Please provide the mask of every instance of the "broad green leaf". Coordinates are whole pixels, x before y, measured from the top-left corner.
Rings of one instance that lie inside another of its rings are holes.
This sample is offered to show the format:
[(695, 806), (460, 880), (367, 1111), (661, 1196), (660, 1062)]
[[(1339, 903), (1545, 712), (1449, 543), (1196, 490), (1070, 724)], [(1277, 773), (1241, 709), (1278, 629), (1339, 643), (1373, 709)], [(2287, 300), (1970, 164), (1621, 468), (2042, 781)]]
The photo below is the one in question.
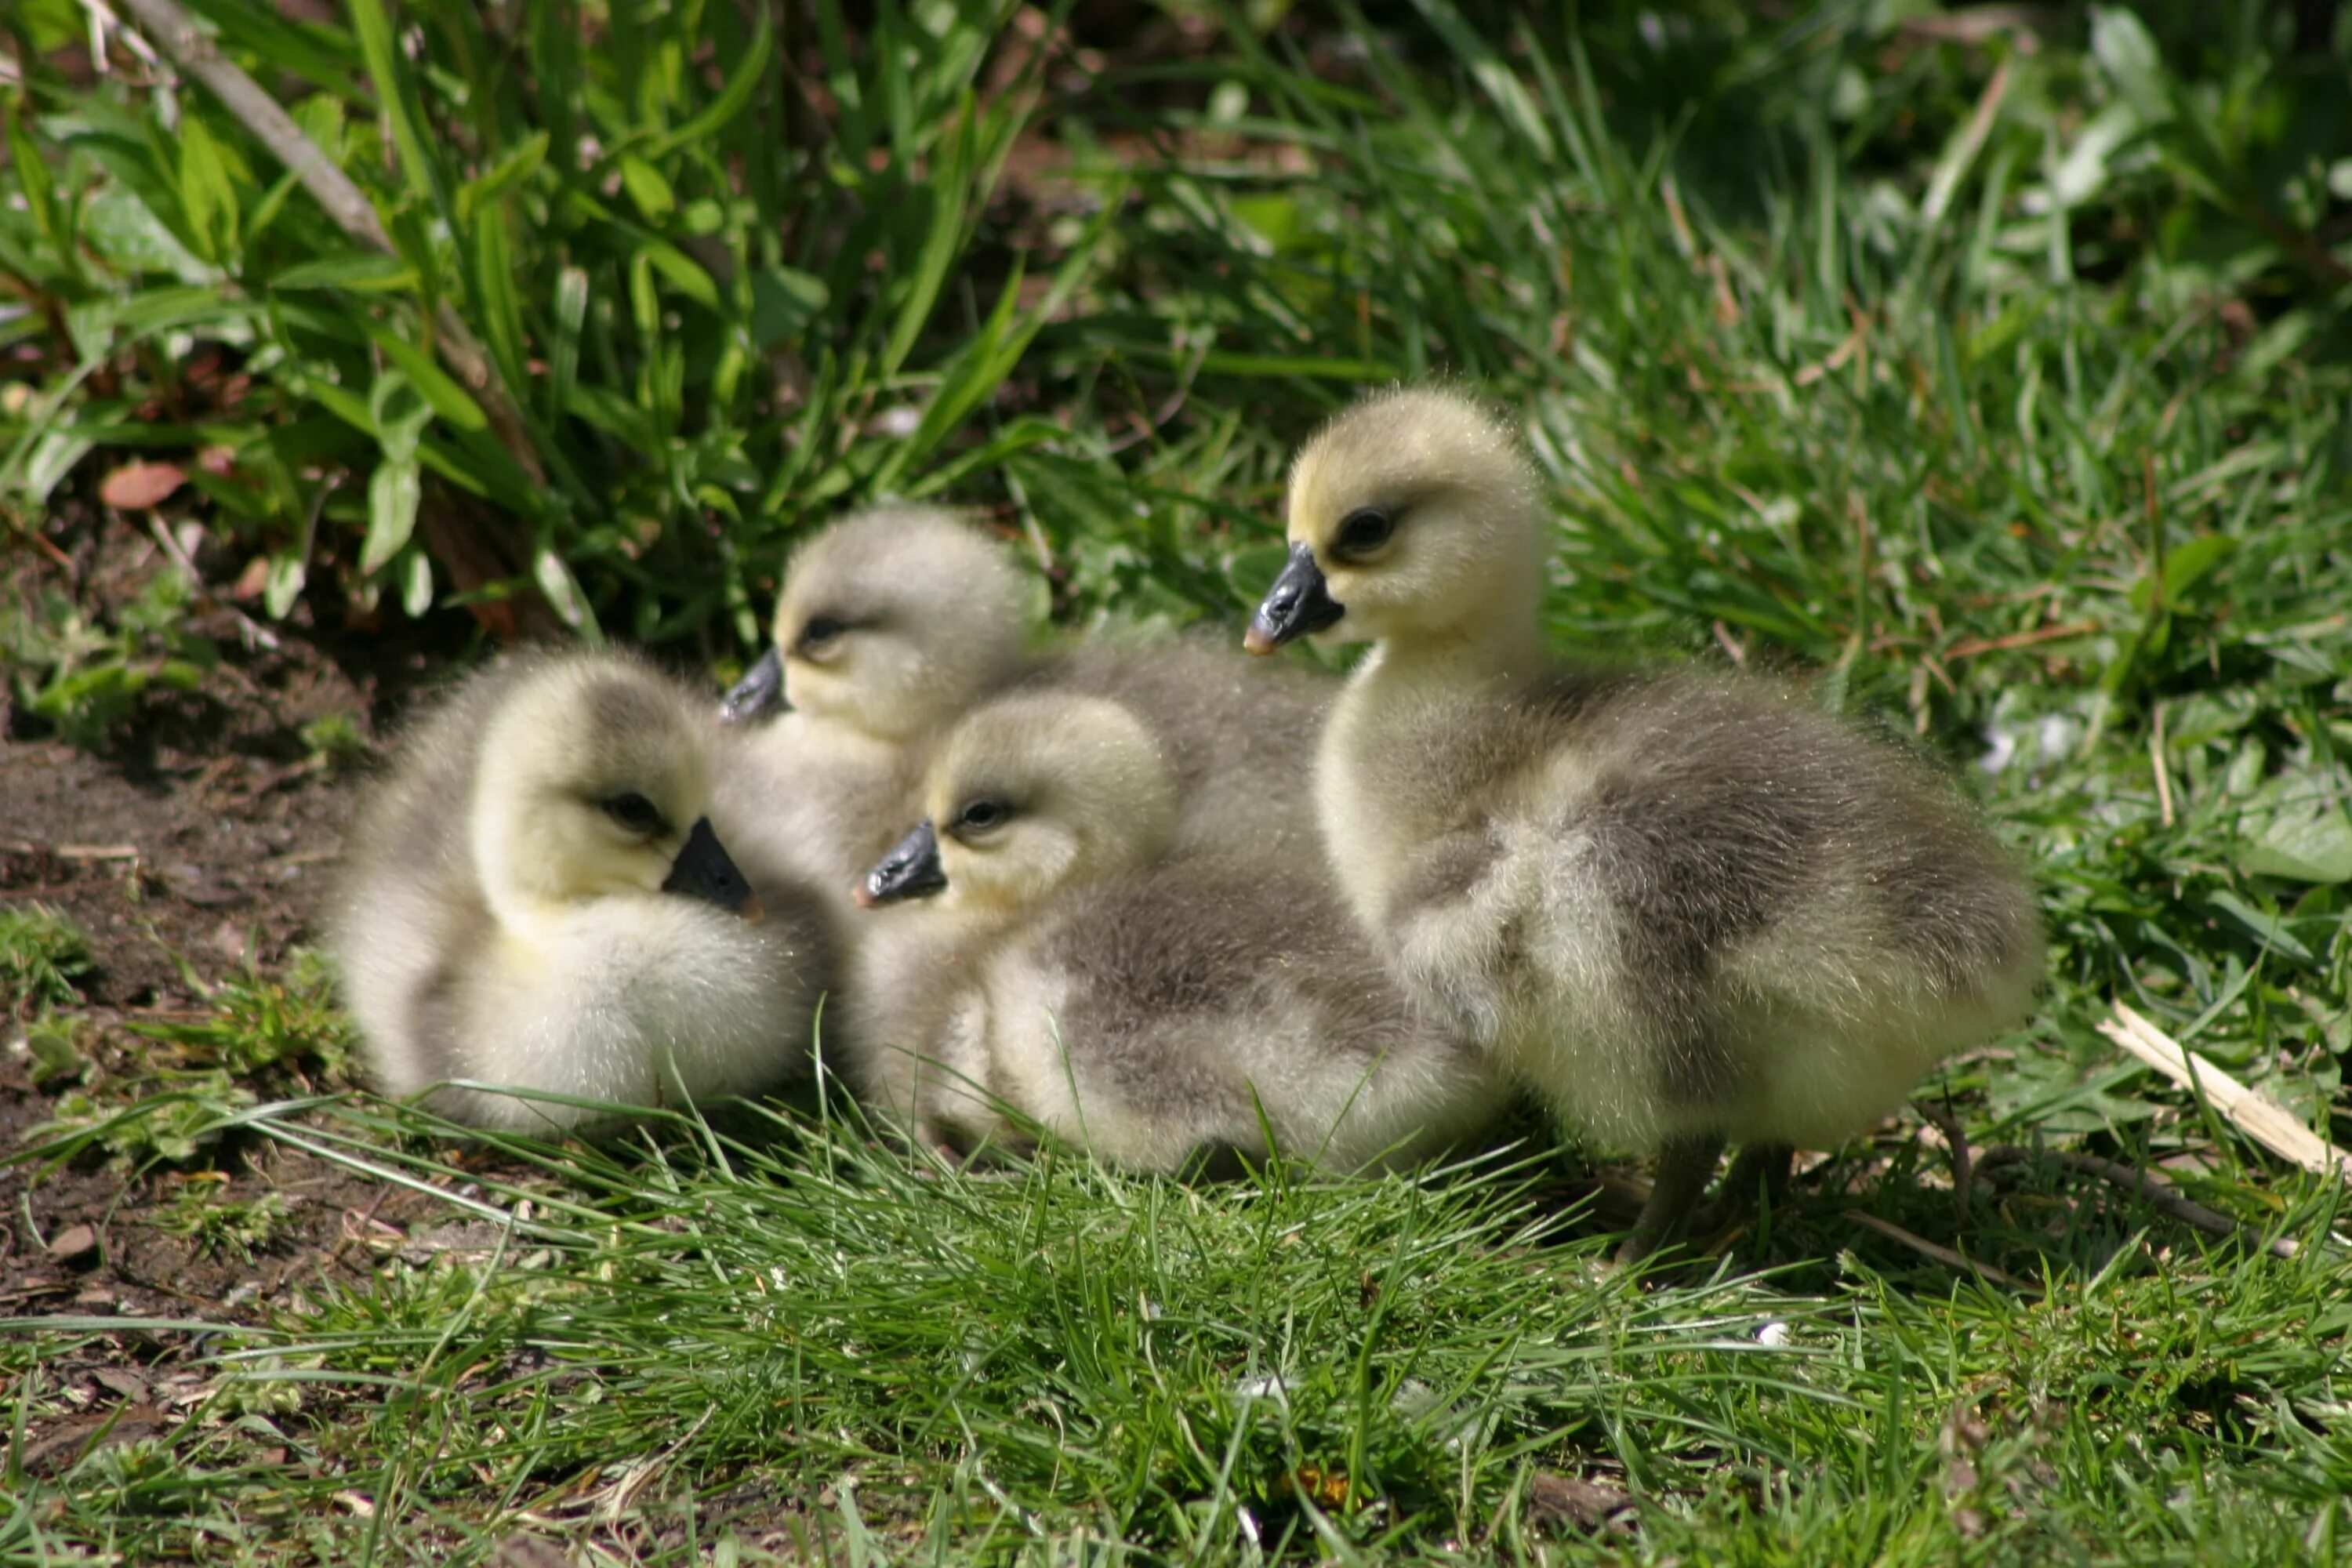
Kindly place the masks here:
[(460, 226), (472, 223), (481, 208), (525, 183), (543, 163), (550, 143), (549, 133), (542, 129), (518, 143), (484, 172), (460, 187), (454, 205)]
[(624, 153), (619, 161), (623, 186), (640, 213), (648, 222), (658, 226), (664, 224), (676, 210), (676, 195), (668, 182), (651, 163), (636, 155)]
[(288, 267), (269, 279), (269, 288), (289, 290), (338, 289), (357, 292), (390, 292), (413, 290), (417, 285), (417, 274), (397, 256), (372, 250), (320, 258)]
[(2315, 961), (2311, 950), (2286, 930), (2281, 916), (2258, 910), (2227, 889), (2214, 889), (2203, 895), (2204, 905), (2226, 917), (2263, 945), (2283, 956), (2306, 964)]
[(2252, 873), (2315, 883), (2352, 882), (2352, 823), (2340, 806), (2328, 805), (2283, 812), (2273, 817), (2242, 858), (2242, 865)]
[(307, 95), (291, 109), (291, 116), (308, 139), (326, 154), (330, 161), (341, 166), (346, 117), (344, 104), (337, 98), (326, 93)]
[(602, 641), (596, 631), (587, 604), (572, 574), (552, 549), (542, 547), (533, 558), (533, 578), (561, 619), (593, 642)]
[(65, 430), (51, 431), (34, 442), (13, 488), (34, 506), (45, 505), (55, 488), (97, 444), (86, 436)]
[(720, 297), (716, 285), (707, 271), (679, 249), (660, 240), (646, 240), (643, 245), (639, 255), (691, 300), (716, 313), (721, 310)]
[(378, 377), (372, 387), (368, 410), (369, 425), (387, 458), (397, 460), (413, 458), (424, 431), (433, 416), (433, 408), (408, 378), (398, 370), (388, 370)]
[(1257, 195), (1230, 197), (1229, 207), (1234, 217), (1270, 250), (1278, 254), (1294, 242), (1300, 231), (1300, 216), (1297, 201), (1286, 195)]
[(110, 181), (85, 200), (81, 210), (80, 237), (103, 258), (128, 271), (165, 271), (192, 285), (215, 282), (221, 275), (218, 269), (193, 254), (142, 199), (123, 184)]
[(282, 620), (292, 609), (307, 583), (307, 568), (301, 553), (295, 551), (283, 551), (271, 554), (264, 593), (265, 613), (273, 620)]
[(373, 574), (394, 557), (409, 542), (414, 530), (421, 492), (421, 475), (417, 460), (413, 457), (383, 459), (372, 476), (369, 488), (369, 520), (359, 566), (363, 574)]
[(2314, 883), (2336, 883), (2352, 880), (2352, 777), (2342, 770), (2306, 766), (2291, 770), (2263, 785), (2241, 819), (2241, 830), (2246, 840), (2239, 861), (2249, 872)]
[(2158, 46), (2142, 21), (2130, 11), (2119, 6), (2095, 6), (2091, 10), (2091, 51), (2104, 71), (2145, 123), (2154, 125), (2168, 118), (2170, 110), (2168, 79)]
[(320, 376), (307, 376), (298, 384), (302, 395), (319, 405), (347, 425), (372, 437), (377, 435), (377, 426), (368, 404), (349, 389)]
[(433, 599), (433, 575), (430, 558), (423, 549), (415, 549), (408, 552), (403, 574), (402, 603), (404, 613), (412, 618), (420, 618), (431, 609)]
[(246, 227), (245, 245), (248, 251), (269, 230), (284, 209), (300, 183), (299, 175), (290, 170), (281, 174), (253, 209)]
[(555, 302), (556, 331), (549, 360), (547, 407), (551, 423), (561, 418), (570, 406), (577, 369), (581, 338), (589, 301), (589, 282), (585, 271), (577, 267), (564, 267), (558, 276)]
[[(2237, 549), (2237, 539), (2228, 534), (2202, 534), (2182, 542), (2166, 552), (2162, 574), (2164, 600), (2168, 605), (2178, 604)], [(2143, 575), (2133, 586), (2129, 598), (2134, 609), (2145, 613), (2150, 608), (2154, 595), (2152, 576)]]
[(753, 344), (763, 352), (798, 335), (825, 309), (831, 296), (822, 279), (786, 266), (761, 269), (751, 275), (752, 301), (751, 328)]
[(2167, 552), (2163, 584), (2168, 602), (2178, 602), (2234, 552), (2238, 545), (2237, 538), (2224, 534), (2201, 534)]
[(209, 260), (225, 264), (236, 257), (240, 217), (236, 191), (222, 153), (201, 116), (187, 113), (183, 119), (179, 132), (179, 182), (182, 204), (191, 229)]
[(454, 428), (472, 435), (488, 429), (488, 417), (467, 392), (414, 344), (377, 328), (369, 334), (393, 365), (401, 371), (436, 412)]

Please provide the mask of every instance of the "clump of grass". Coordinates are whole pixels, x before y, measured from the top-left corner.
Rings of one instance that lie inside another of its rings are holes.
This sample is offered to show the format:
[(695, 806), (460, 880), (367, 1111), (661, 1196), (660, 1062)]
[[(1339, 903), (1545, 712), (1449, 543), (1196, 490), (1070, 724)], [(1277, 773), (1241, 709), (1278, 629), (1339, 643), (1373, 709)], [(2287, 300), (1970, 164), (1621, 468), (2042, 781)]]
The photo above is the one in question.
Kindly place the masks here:
[(0, 648), (8, 653), (16, 705), (26, 716), (51, 726), (70, 743), (95, 750), (115, 738), (150, 693), (194, 690), (219, 658), (212, 642), (184, 626), (192, 587), (175, 566), (154, 573), (135, 595), (106, 616), (95, 616), (60, 593), (43, 591), (26, 606), (0, 606)]
[(330, 968), (322, 955), (303, 949), (291, 955), (282, 973), (248, 973), (210, 988), (207, 1010), (192, 1018), (131, 1022), (128, 1029), (144, 1044), (132, 1070), (109, 1076), (59, 1096), (49, 1121), (37, 1130), (23, 1157), (68, 1161), (95, 1152), (121, 1165), (187, 1164), (208, 1157), (220, 1144), (227, 1121), (267, 1095), (313, 1094), (343, 1083), (354, 1038), (352, 1024), (335, 1004)]
[(250, 1199), (231, 1196), (227, 1179), (212, 1179), (213, 1173), (199, 1173), (202, 1178), (184, 1181), (173, 1203), (155, 1213), (149, 1222), (167, 1233), (189, 1237), (207, 1252), (233, 1252), (248, 1263), (286, 1232), (290, 1221), (290, 1209), (284, 1194), (269, 1189)]
[(76, 983), (89, 973), (93, 963), (87, 937), (70, 920), (44, 905), (34, 903), (22, 906), (0, 906), (0, 1004), (11, 1016), (22, 1017), (37, 1008), (73, 1005), (80, 999)]
[(222, 983), (208, 994), (209, 1014), (194, 1020), (134, 1025), (135, 1033), (174, 1049), (186, 1061), (247, 1078), (269, 1072), (315, 1073), (337, 1079), (346, 1071), (355, 1032), (335, 1001), (331, 963), (316, 950), (301, 949), (289, 955), (282, 973), (247, 973)]
[(331, 772), (347, 772), (365, 759), (369, 751), (368, 742), (352, 715), (343, 712), (329, 712), (309, 721), (300, 728), (300, 739), (310, 759)]

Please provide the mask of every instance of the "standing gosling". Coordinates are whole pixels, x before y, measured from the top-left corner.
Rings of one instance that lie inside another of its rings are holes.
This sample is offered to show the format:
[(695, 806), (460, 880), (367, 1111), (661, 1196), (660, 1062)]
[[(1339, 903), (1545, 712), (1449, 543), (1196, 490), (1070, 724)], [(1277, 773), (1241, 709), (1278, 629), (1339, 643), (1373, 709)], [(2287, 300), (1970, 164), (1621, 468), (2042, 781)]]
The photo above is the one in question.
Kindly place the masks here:
[(638, 661), (608, 655), (543, 655), (474, 679), (409, 737), (395, 770), (367, 804), (350, 837), (330, 941), (380, 1086), (401, 1097), (456, 1079), (432, 1096), (436, 1110), (475, 1126), (552, 1131), (599, 1121), (590, 1108), (489, 1092), (489, 1085), (641, 1108), (751, 1091), (789, 1075), (807, 1056), (811, 1016), (825, 972), (824, 932), (809, 893), (785, 879), (740, 870), (710, 826), (713, 735), (694, 696)]
[(1583, 1134), (1658, 1155), (1656, 1187), (1621, 1256), (1635, 1259), (1677, 1237), (1727, 1140), (1743, 1144), (1763, 1174), (1784, 1176), (1791, 1146), (1831, 1147), (1895, 1109), (1929, 1065), (2020, 1020), (2042, 970), (2042, 929), (2020, 871), (1970, 810), (1918, 763), (1762, 681), (1553, 664), (1540, 641), (1549, 534), (1536, 475), (1503, 424), (1466, 397), (1425, 389), (1379, 395), (1338, 416), (1298, 454), (1288, 486), (1289, 562), (1259, 609), (1244, 646), (1260, 654), (1310, 632), (1374, 645), (1338, 701), (1315, 770), (1326, 849), (1351, 910), (1412, 993), (1458, 1023)]
[(1342, 919), (1299, 919), (1300, 900), (1331, 899), (1316, 861), (1202, 856), (1156, 863), (1178, 833), (1180, 787), (1150, 727), (1119, 703), (1063, 692), (1012, 695), (969, 715), (946, 742), (926, 784), (929, 816), (873, 872), (866, 897), (878, 904), (928, 896), (929, 906), (879, 914), (860, 954), (866, 1019), (861, 1087), (929, 1148), (963, 1148), (1014, 1136), (1003, 1107), (1123, 1168), (1173, 1173), (1203, 1152), (1265, 1155), (1269, 1144), (1335, 1170), (1429, 1152), (1491, 1117), (1507, 1091), (1476, 1049), (1430, 1025)]

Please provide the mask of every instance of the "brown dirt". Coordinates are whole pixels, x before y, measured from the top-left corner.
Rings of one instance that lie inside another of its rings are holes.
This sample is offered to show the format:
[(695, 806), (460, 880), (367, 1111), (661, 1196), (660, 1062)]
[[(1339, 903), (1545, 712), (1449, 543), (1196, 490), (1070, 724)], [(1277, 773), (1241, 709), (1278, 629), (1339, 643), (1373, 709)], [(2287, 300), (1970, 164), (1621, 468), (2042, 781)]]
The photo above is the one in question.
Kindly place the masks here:
[[(301, 727), (324, 714), (346, 713), (371, 737), (427, 674), (463, 662), (462, 630), (446, 622), (390, 637), (296, 624), (265, 628), (279, 646), (260, 647), (237, 607), (212, 603), (191, 614), (186, 628), (215, 640), (224, 656), (196, 691), (145, 697), (95, 752), (68, 745), (12, 708), (0, 718), (0, 909), (46, 905), (88, 935), (95, 967), (79, 980), (78, 1044), (93, 1065), (85, 1083), (36, 1086), (23, 1049), (0, 1053), (0, 1317), (131, 1318), (255, 1323), (385, 1263), (464, 1245), (453, 1210), (429, 1194), (366, 1179), (321, 1158), (258, 1137), (211, 1146), (187, 1167), (128, 1171), (90, 1157), (58, 1165), (24, 1158), (29, 1136), (57, 1117), (63, 1092), (124, 1090), (169, 1055), (133, 1026), (203, 1016), (208, 989), (237, 975), (272, 975), (310, 934), (354, 793), (352, 778), (305, 745)], [(116, 1443), (168, 1431), (209, 1394), (213, 1377), (187, 1363), (197, 1339), (185, 1331), (125, 1327), (43, 1367), (24, 1460), (37, 1474), (61, 1473), (93, 1442)], [(119, 519), (49, 526), (37, 551), (13, 540), (0, 569), (0, 613), (59, 592), (102, 624), (164, 563), (152, 536)], [(248, 1205), (274, 1193), (284, 1218), (251, 1255), (184, 1233), (197, 1198)], [(0, 1016), (0, 1035), (13, 1036), (23, 1019)], [(200, 556), (208, 582), (229, 576)]]

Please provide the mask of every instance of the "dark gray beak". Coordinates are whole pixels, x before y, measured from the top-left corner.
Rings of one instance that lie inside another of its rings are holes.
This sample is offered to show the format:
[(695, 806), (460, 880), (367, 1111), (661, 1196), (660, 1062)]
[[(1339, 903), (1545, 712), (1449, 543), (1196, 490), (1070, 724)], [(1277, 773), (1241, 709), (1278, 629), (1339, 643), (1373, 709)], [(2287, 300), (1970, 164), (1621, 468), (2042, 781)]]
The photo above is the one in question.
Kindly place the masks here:
[(875, 866), (856, 892), (856, 902), (866, 908), (936, 894), (949, 885), (940, 862), (937, 835), (932, 823), (928, 818), (912, 830)]
[(1292, 545), (1288, 562), (1261, 603), (1245, 635), (1244, 648), (1252, 655), (1265, 655), (1299, 637), (1325, 628), (1341, 618), (1343, 607), (1329, 596), (1327, 582), (1309, 545), (1302, 542)]
[(731, 725), (741, 723), (790, 709), (783, 696), (783, 669), (778, 650), (772, 645), (763, 655), (723, 697), (720, 709), (721, 722)]
[(750, 884), (719, 841), (707, 816), (695, 822), (660, 890), (702, 900), (756, 923), (763, 913)]

